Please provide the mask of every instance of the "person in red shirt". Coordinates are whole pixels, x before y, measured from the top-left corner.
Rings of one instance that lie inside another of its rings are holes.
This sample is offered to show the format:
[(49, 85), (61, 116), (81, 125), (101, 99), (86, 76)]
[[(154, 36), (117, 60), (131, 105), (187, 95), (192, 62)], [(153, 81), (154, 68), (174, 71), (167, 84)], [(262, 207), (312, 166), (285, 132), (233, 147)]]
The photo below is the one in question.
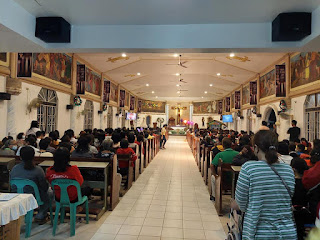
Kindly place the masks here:
[[(128, 140), (124, 139), (120, 141), (120, 148), (117, 149), (117, 155), (120, 155), (131, 154), (132, 157), (131, 158), (133, 162), (133, 167), (134, 165), (135, 160), (136, 162), (137, 157), (133, 149), (128, 147), (129, 145)], [(128, 168), (129, 166), (129, 165), (128, 161), (121, 161), (120, 159), (119, 164), (119, 168)]]
[[(77, 166), (72, 166), (69, 164), (70, 160), (70, 153), (68, 149), (63, 147), (60, 147), (55, 151), (54, 156), (54, 164), (52, 167), (48, 168), (46, 174), (46, 178), (50, 184), (54, 179), (70, 179), (75, 180), (80, 183), (80, 187), (82, 185), (84, 180), (82, 175), (80, 171)], [(77, 195), (77, 190), (75, 186), (72, 186), (68, 187), (68, 194), (71, 202), (73, 202), (77, 201), (78, 193)], [(60, 200), (60, 194), (61, 194), (59, 186), (55, 186), (55, 190), (54, 188), (56, 200)]]

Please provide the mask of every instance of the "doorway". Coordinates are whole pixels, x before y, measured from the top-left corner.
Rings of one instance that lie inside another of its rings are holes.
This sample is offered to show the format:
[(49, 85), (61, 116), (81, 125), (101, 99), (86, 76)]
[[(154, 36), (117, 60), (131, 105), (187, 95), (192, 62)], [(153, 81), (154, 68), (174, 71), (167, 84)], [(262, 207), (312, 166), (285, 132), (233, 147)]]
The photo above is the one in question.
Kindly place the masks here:
[(270, 130), (273, 130), (274, 126), (274, 124), (275, 124), (277, 120), (275, 111), (271, 108), (270, 108), (269, 112), (266, 116), (266, 121), (268, 124), (268, 128), (269, 126)]

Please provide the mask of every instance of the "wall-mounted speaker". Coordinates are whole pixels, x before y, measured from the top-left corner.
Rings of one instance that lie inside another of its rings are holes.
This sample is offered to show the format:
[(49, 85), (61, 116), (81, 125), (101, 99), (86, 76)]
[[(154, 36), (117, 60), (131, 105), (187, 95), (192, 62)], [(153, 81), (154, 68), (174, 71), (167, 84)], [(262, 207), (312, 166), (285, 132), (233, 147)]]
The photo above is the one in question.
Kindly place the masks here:
[(0, 100), (11, 100), (11, 94), (4, 92), (0, 92)]
[(260, 114), (256, 114), (257, 117), (260, 118), (263, 116)]
[(272, 23), (272, 41), (299, 41), (311, 34), (311, 24), (312, 18), (311, 13), (303, 12), (292, 12), (290, 13), (282, 13), (277, 16)]
[(36, 20), (36, 27), (35, 36), (48, 43), (70, 43), (71, 39), (71, 26), (64, 18), (60, 17), (38, 17)]
[(104, 112), (100, 110), (98, 112), (99, 116), (100, 115)]
[(69, 110), (71, 110), (75, 107), (72, 105), (66, 105), (66, 109)]
[(120, 113), (116, 113), (115, 117), (116, 115), (118, 118), (119, 114)]
[(244, 117), (242, 116), (240, 116), (240, 119), (244, 119)]

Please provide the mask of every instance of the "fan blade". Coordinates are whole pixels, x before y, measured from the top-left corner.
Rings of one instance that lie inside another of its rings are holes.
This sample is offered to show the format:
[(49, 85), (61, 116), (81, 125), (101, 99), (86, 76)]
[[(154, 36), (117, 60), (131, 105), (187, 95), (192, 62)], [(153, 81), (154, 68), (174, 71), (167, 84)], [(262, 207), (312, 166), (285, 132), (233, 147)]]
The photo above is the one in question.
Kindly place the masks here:
[(185, 81), (181, 81), (179, 82), (188, 83)]
[(168, 65), (179, 65), (177, 64), (165, 64)]
[(185, 62), (181, 62), (181, 66), (182, 65), (188, 62), (189, 61), (183, 61)]
[(187, 66), (181, 65), (180, 66), (184, 68), (189, 68)]

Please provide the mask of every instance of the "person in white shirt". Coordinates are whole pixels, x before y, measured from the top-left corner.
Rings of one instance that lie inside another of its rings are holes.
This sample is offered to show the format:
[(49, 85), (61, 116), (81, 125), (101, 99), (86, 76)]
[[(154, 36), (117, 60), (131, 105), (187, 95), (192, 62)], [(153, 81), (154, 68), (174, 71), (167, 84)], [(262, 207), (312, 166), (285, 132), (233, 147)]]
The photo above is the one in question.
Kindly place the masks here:
[(35, 133), (37, 134), (36, 135), (37, 141), (36, 139), (37, 144), (37, 148), (41, 148), (39, 146), (40, 141), (44, 138), (45, 134), (45, 132), (43, 131), (39, 131)]
[(280, 142), (278, 146), (278, 151), (279, 155), (278, 158), (280, 162), (283, 162), (289, 165), (291, 165), (291, 160), (292, 162), (293, 157), (289, 155), (289, 147), (287, 143), (285, 142)]
[(44, 157), (53, 157), (53, 154), (52, 153), (47, 151), (48, 146), (49, 146), (51, 141), (50, 140), (49, 138), (44, 138), (46, 139), (42, 139), (39, 144), (40, 149), (38, 153), (35, 153), (35, 156)]
[[(38, 154), (39, 153), (39, 149), (37, 148), (36, 147), (36, 138), (34, 136), (30, 135), (31, 136), (27, 137), (25, 141), (26, 141), (26, 146), (29, 146), (33, 148), (35, 152), (35, 154)], [(16, 154), (16, 156), (20, 156), (20, 151), (22, 147), (23, 147), (25, 146), (21, 146), (18, 150)]]
[(39, 125), (38, 121), (32, 121), (29, 130), (27, 130), (26, 135), (27, 136), (32, 135), (36, 136), (36, 133), (39, 131), (41, 131), (40, 127), (39, 129)]

